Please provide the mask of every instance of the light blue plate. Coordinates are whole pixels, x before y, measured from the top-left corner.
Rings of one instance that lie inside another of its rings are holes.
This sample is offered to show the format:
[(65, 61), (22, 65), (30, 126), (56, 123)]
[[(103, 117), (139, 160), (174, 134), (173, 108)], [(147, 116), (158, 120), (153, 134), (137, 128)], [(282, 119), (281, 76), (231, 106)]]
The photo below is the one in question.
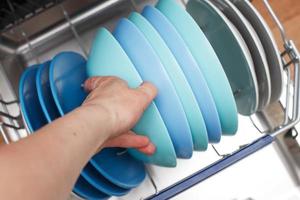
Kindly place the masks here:
[[(177, 157), (190, 158), (188, 157), (182, 157), (188, 155), (192, 155), (193, 145), (192, 134), (193, 136), (197, 135), (194, 146), (196, 150), (206, 149), (207, 144), (203, 145), (201, 143), (208, 142), (207, 133), (204, 120), (199, 107), (192, 90), (187, 81), (181, 69), (169, 48), (151, 24), (141, 15), (135, 12), (128, 16), (130, 20), (136, 25), (146, 38), (149, 43), (159, 58), (170, 78), (182, 104), (191, 129), (190, 133), (174, 139), (172, 140), (176, 151), (177, 149), (183, 153), (177, 153)], [(197, 144), (197, 140), (202, 142)]]
[[(145, 17), (159, 33), (177, 60), (187, 79), (192, 89), (202, 112), (205, 121), (206, 127), (208, 134), (208, 138), (210, 142), (219, 142), (221, 137), (221, 126), (219, 118), (215, 104), (212, 96), (207, 85), (202, 73), (193, 57), (188, 48), (179, 34), (175, 28), (161, 12), (155, 8), (151, 6), (146, 6), (142, 13)], [(201, 137), (196, 137), (202, 132), (197, 132), (199, 133), (195, 133), (194, 138), (198, 139), (199, 144)]]
[[(185, 137), (190, 133), (190, 128), (187, 120), (185, 114), (183, 107), (177, 95), (174, 87), (159, 58), (143, 34), (138, 29), (133, 23), (126, 19), (121, 19), (114, 31), (114, 36), (119, 42), (141, 76), (144, 81), (148, 81), (154, 84), (158, 89), (158, 94), (154, 101), (156, 104), (165, 123), (169, 133), (172, 139), (176, 138)], [(201, 148), (205, 149), (206, 145)]]
[[(81, 105), (87, 95), (81, 85), (82, 85), (87, 78), (86, 69), (86, 60), (80, 55), (73, 52), (63, 52), (54, 57), (50, 65), (50, 86), (57, 106), (62, 115), (73, 110)], [(114, 190), (115, 186), (112, 184), (118, 185), (122, 185), (127, 188), (135, 187), (143, 181), (145, 177), (145, 169), (143, 163), (134, 159), (127, 154), (117, 155), (115, 148), (108, 148), (96, 154), (90, 161), (91, 165), (100, 173), (112, 183), (110, 190)], [(107, 186), (108, 188), (108, 182), (103, 183), (98, 181), (98, 188), (104, 187), (101, 189), (108, 193)], [(100, 155), (102, 159), (95, 161), (94, 158), (98, 158)], [(114, 193), (118, 193), (120, 191), (115, 189)], [(127, 173), (127, 171), (135, 172), (133, 173)], [(98, 175), (94, 176), (98, 178)]]
[(34, 65), (29, 67), (23, 72), (23, 73), (20, 80), (19, 86), (19, 90), (20, 108), (23, 115), (23, 117), (28, 128), (30, 133), (31, 133), (37, 130), (48, 123), (44, 115), (40, 104), (39, 101), (36, 89), (36, 76), (38, 69), (39, 65)]
[(238, 125), (237, 110), (235, 102), (231, 88), (228, 80), (220, 62), (212, 47), (206, 37), (197, 24), (189, 14), (180, 6), (173, 0), (160, 0), (156, 6), (171, 22), (175, 27), (189, 48), (191, 52), (198, 64), (205, 78), (214, 99), (217, 109), (221, 123), (223, 134), (232, 135), (236, 133)]
[(49, 80), (49, 73), (50, 61), (47, 61), (39, 66), (36, 77), (36, 83), (38, 98), (44, 114), (48, 122), (50, 122), (54, 120), (59, 117), (60, 117), (60, 115), (54, 101), (51, 91)]
[[(120, 45), (112, 35), (110, 32), (103, 28), (101, 28), (97, 33), (92, 46), (87, 64), (88, 76), (117, 76), (128, 82), (129, 87), (134, 88), (138, 87), (142, 82), (141, 78), (134, 66)], [(176, 155), (170, 137), (163, 121), (155, 104), (151, 103), (144, 113), (137, 124), (133, 129), (137, 133), (147, 136), (156, 146), (156, 151), (152, 156), (148, 156), (134, 149), (129, 149), (129, 152), (135, 157), (143, 161), (154, 164), (163, 166), (172, 167), (176, 166)]]

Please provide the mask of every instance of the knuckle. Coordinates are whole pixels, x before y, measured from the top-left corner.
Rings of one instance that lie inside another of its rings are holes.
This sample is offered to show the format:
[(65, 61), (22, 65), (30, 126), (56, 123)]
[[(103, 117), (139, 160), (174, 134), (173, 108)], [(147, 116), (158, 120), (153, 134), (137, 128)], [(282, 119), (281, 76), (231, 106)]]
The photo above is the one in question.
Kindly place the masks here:
[(137, 105), (144, 105), (146, 101), (147, 103), (150, 99), (149, 95), (143, 90), (141, 90), (136, 93), (136, 97), (135, 100)]

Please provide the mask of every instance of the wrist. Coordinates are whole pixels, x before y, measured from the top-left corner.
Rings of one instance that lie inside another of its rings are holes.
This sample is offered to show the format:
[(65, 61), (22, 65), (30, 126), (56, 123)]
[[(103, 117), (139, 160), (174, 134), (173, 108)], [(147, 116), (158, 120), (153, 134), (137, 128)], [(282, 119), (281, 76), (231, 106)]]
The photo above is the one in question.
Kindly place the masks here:
[(106, 110), (98, 106), (95, 108), (94, 106), (84, 105), (74, 110), (73, 115), (76, 115), (76, 118), (79, 119), (78, 122), (82, 128), (84, 132), (86, 132), (92, 138), (99, 142), (97, 148), (98, 148), (103, 145), (103, 143), (109, 139), (112, 131), (110, 118), (107, 116), (109, 116)]

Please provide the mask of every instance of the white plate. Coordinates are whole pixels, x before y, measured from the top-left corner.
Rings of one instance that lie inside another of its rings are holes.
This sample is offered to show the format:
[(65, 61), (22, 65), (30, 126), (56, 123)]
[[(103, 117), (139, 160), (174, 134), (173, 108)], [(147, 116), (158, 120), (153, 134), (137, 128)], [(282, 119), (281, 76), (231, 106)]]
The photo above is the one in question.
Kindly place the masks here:
[(239, 113), (245, 115), (250, 115), (257, 111), (259, 98), (258, 85), (253, 63), (249, 50), (245, 42), (236, 29), (223, 13), (208, 0), (190, 0), (187, 5), (186, 8), (203, 31), (214, 49), (220, 61), (227, 76), (234, 94), (235, 100), (236, 101)]
[(253, 5), (249, 1), (241, 0), (232, 0), (236, 6), (241, 12), (249, 21), (256, 31), (258, 35), (265, 50), (267, 61), (268, 62), (271, 79), (271, 89), (272, 87), (271, 96), (271, 102), (275, 102), (279, 99), (282, 92), (283, 84), (283, 68), (279, 51), (272, 33), (269, 27), (263, 18)]
[(258, 110), (262, 110), (264, 107), (270, 103), (271, 95), (271, 81), (270, 74), (268, 66), (264, 49), (258, 36), (253, 27), (237, 8), (228, 0), (211, 0), (225, 15), (231, 21), (241, 34), (247, 45), (250, 51), (253, 61), (258, 83), (259, 93), (259, 101)]

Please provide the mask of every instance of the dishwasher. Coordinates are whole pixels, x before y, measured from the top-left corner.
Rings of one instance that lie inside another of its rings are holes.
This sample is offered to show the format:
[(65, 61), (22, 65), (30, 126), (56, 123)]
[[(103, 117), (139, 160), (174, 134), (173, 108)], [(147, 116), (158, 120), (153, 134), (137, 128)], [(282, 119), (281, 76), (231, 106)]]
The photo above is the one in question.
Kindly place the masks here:
[[(154, 0), (35, 0), (7, 0), (0, 3), (0, 132), (0, 145), (8, 145), (21, 139), (28, 135), (19, 108), (18, 88), (20, 76), (27, 66), (44, 62), (50, 59), (59, 52), (69, 50), (79, 52), (83, 55), (87, 56), (96, 31), (102, 25), (111, 31), (120, 17), (126, 17), (131, 11), (140, 11), (145, 4), (154, 4)], [(276, 16), (268, 0), (262, 0), (281, 33), (282, 39), (282, 45), (285, 50), (280, 54), (284, 65), (284, 89), (280, 101), (270, 104), (267, 108), (248, 117), (239, 116), (239, 129), (236, 136), (226, 138), (219, 144), (209, 145), (207, 152), (195, 152), (192, 159), (179, 161), (177, 167), (172, 169), (149, 165), (146, 166), (147, 176), (142, 184), (123, 197), (112, 197), (111, 199), (129, 200), (140, 199), (200, 199), (194, 194), (187, 196), (181, 195), (213, 178), (216, 179), (225, 171), (232, 168), (252, 156), (259, 153), (261, 149), (272, 147), (272, 152), (277, 156), (284, 167), (289, 178), (295, 187), (300, 186), (300, 149), (297, 129), (295, 127), (300, 118), (300, 96), (299, 89), (300, 83), (299, 54), (293, 42), (286, 36), (284, 28)], [(82, 199), (76, 195), (72, 193), (70, 199)], [(235, 199), (256, 199), (250, 197), (234, 198)], [(182, 0), (182, 4), (187, 3)]]

